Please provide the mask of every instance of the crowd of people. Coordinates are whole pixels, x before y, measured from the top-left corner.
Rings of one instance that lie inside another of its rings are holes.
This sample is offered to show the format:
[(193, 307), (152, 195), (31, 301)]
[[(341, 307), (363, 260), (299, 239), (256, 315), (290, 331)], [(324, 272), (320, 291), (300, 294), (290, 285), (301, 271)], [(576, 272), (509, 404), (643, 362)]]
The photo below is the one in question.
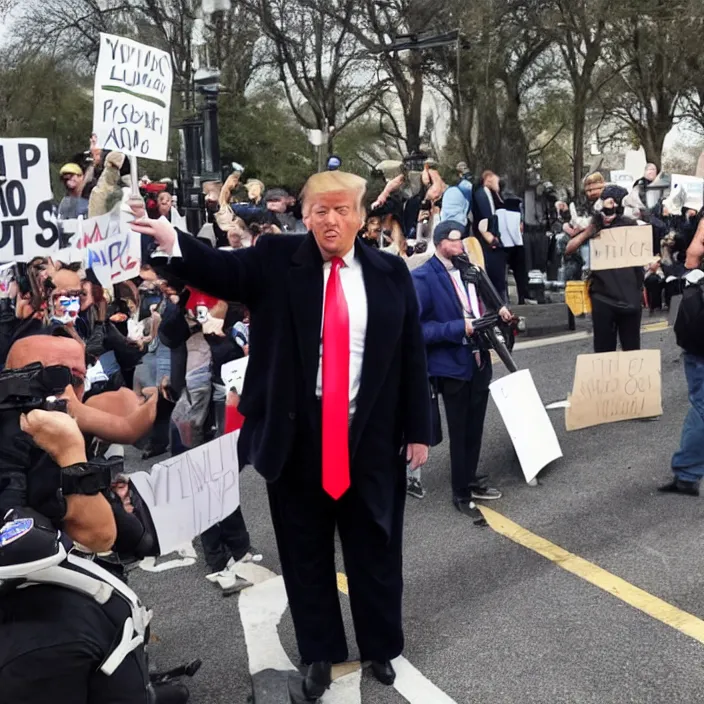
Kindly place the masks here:
[[(106, 289), (90, 270), (55, 256), (0, 268), (0, 361), (7, 370), (25, 369), (32, 363), (69, 365), (71, 381), (62, 396), (84, 439), (84, 447), (67, 459), (46, 431), (56, 420), (30, 414), (21, 427), (62, 468), (93, 462), (113, 469), (101, 486), (113, 499), (92, 509), (91, 519), (69, 520), (80, 501), (53, 507), (51, 481), (19, 490), (24, 505), (39, 493), (42, 507), (87, 554), (112, 553), (104, 560), (121, 579), (124, 558), (148, 555), (153, 539), (123, 470), (124, 445), (138, 445), (145, 460), (180, 454), (236, 428), (241, 429), (239, 467), (251, 464), (266, 478), (280, 558), (302, 659), (310, 666), (300, 686), (302, 701), (316, 701), (330, 684), (330, 663), (346, 660), (347, 649), (335, 585), (332, 536), (336, 525), (342, 538), (359, 649), (382, 684), (394, 682), (392, 659), (401, 653), (401, 537), (405, 493), (423, 499), (421, 472), (431, 446), (441, 442), (439, 396), (443, 399), (450, 445), (451, 499), (457, 511), (477, 519), (476, 501), (499, 500), (502, 494), (478, 470), (492, 371), (490, 348), (477, 332), (478, 321), (492, 313), (505, 337), (512, 336), (516, 320), (509, 309), (507, 270), (512, 269), (519, 304), (529, 300), (520, 200), (505, 192), (498, 175), (486, 169), (475, 186), (467, 164), (458, 163), (456, 183), (447, 185), (430, 159), (420, 171), (405, 171), (401, 162), (383, 162), (378, 169), (384, 183), (367, 192), (365, 179), (340, 171), (340, 159), (331, 159), (328, 171), (311, 177), (301, 194), (251, 178), (243, 182), (244, 168), (237, 164), (225, 183), (205, 187), (205, 223), (190, 235), (169, 182), (141, 181), (141, 197), (131, 195), (128, 160), (116, 153), (104, 154), (92, 143), (89, 160), (78, 156), (59, 170), (66, 193), (56, 206), (59, 220), (99, 215), (117, 206), (131, 209), (133, 232), (143, 235), (140, 276)], [(631, 194), (594, 173), (584, 180), (584, 201), (557, 204), (566, 279), (590, 281), (595, 352), (639, 348), (642, 309), (665, 307), (684, 287), (683, 274), (700, 266), (691, 253), (700, 238), (700, 213), (685, 207), (680, 193), (646, 206), (648, 185), (657, 175), (650, 166)], [(237, 567), (262, 556), (253, 548), (241, 508), (200, 536), (211, 580), (227, 596), (247, 586)], [(590, 272), (588, 242), (607, 227), (652, 224), (654, 257), (651, 266)], [(693, 445), (704, 436), (704, 421), (696, 408), (688, 419), (670, 490), (696, 494), (704, 466)], [(31, 633), (0, 649), (0, 679), (23, 701), (41, 701), (27, 694), (26, 669), (9, 670), (8, 659), (34, 667)], [(242, 397), (222, 379), (222, 365), (249, 356), (253, 352)], [(77, 698), (70, 683), (55, 701), (115, 701), (104, 679), (94, 683), (99, 699)], [(95, 652), (72, 653), (83, 677), (94, 671)], [(704, 357), (689, 356), (690, 387), (699, 382)], [(30, 451), (19, 457), (5, 447), (0, 456), (10, 466), (31, 462)], [(18, 495), (1, 488), (0, 508), (11, 510)], [(133, 664), (134, 701), (140, 701), (140, 664)], [(102, 639), (96, 646), (101, 659), (111, 645)], [(117, 528), (100, 512), (112, 508)], [(19, 616), (11, 627), (24, 628)]]

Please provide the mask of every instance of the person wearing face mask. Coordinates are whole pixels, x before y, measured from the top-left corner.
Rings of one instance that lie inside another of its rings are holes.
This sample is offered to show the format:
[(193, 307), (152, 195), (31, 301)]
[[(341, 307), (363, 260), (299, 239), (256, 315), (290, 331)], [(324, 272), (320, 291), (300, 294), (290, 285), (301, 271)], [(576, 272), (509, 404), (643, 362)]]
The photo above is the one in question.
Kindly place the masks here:
[[(592, 271), (589, 278), (594, 336), (594, 353), (616, 351), (618, 337), (623, 351), (640, 350), (640, 333), (642, 309), (642, 294), (644, 282), (644, 267), (627, 268)], [(575, 251), (603, 229), (638, 225), (635, 220), (624, 217), (622, 202), (628, 192), (620, 186), (608, 185), (603, 190), (591, 225), (570, 240), (565, 253), (570, 254)]]

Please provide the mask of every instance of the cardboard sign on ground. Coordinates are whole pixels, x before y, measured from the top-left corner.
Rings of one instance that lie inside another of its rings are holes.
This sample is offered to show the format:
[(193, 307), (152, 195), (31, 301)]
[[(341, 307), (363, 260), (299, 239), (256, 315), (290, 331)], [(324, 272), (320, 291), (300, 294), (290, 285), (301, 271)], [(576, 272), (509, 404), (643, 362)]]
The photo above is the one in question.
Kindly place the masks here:
[(595, 237), (590, 240), (590, 268), (594, 271), (643, 266), (650, 264), (654, 260), (653, 249), (652, 226), (640, 226), (608, 228), (604, 229)]
[(635, 419), (662, 416), (661, 375), (661, 350), (640, 350), (636, 351), (581, 355), (577, 357), (573, 390), (569, 399), (570, 405), (566, 410), (566, 430), (571, 431), (602, 424)]
[(490, 386), (491, 395), (498, 408), (514, 446), (527, 482), (531, 482), (547, 464), (563, 456), (558, 439), (533, 380), (529, 370), (521, 370), (494, 381)]

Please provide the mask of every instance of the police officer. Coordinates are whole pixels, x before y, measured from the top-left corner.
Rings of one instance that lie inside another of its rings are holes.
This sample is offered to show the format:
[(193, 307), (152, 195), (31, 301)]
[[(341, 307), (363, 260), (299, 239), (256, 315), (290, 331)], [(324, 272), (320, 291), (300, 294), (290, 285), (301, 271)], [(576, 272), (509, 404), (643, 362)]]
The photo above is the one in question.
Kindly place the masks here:
[[(18, 418), (17, 412), (5, 411), (0, 414), (0, 515), (5, 518), (0, 530), (0, 655), (0, 704), (32, 704), (51, 700), (53, 704), (111, 704), (115, 703), (146, 704), (153, 701), (144, 652), (149, 615), (129, 587), (94, 563), (71, 552), (78, 543), (84, 554), (106, 552), (115, 545), (118, 535), (114, 511), (105, 495), (110, 485), (110, 475), (101, 467), (87, 462), (85, 442), (76, 421), (65, 413), (34, 410)], [(72, 386), (80, 395), (86, 370), (82, 345), (73, 339), (37, 336), (32, 339), (32, 355), (47, 367), (62, 365)], [(19, 567), (9, 558), (32, 530), (60, 531), (56, 549), (65, 558), (53, 568), (30, 572), (25, 579), (7, 579), (8, 571), (15, 577), (26, 561), (36, 566), (56, 555), (23, 556)], [(28, 355), (10, 351), (7, 364), (28, 372)]]

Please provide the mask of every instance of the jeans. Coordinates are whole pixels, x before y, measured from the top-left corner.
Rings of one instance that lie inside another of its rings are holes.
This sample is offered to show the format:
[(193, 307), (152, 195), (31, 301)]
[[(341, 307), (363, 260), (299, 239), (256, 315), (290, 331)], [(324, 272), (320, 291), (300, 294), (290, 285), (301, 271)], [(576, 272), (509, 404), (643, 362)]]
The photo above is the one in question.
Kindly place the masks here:
[(683, 425), (680, 448), (674, 455), (672, 459), (672, 468), (677, 479), (690, 482), (699, 482), (704, 475), (704, 358), (690, 353), (685, 353), (684, 358), (685, 373), (688, 386), (690, 407)]

